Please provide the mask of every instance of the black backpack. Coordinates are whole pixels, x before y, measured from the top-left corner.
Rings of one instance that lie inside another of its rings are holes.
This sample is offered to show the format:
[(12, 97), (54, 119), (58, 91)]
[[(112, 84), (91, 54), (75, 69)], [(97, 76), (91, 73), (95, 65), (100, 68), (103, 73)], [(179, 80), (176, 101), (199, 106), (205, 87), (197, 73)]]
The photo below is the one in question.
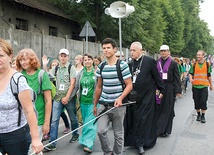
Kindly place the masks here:
[[(57, 72), (59, 68), (59, 66), (58, 64), (55, 68), (55, 71), (54, 76), (56, 77)], [(70, 76), (70, 71), (72, 64), (69, 64), (68, 68), (68, 72)], [(69, 79), (70, 79), (70, 78), (69, 77)]]
[[(120, 69), (120, 64), (122, 60), (118, 59), (116, 63), (116, 67), (118, 78), (122, 85), (123, 90), (124, 90), (126, 86), (125, 87), (125, 83), (122, 77), (121, 68)], [(123, 99), (123, 103), (127, 103), (129, 101), (136, 101), (137, 96), (137, 92), (133, 90)], [(100, 74), (102, 78), (102, 72), (105, 65), (106, 65), (106, 61), (105, 61), (101, 64), (100, 69)]]

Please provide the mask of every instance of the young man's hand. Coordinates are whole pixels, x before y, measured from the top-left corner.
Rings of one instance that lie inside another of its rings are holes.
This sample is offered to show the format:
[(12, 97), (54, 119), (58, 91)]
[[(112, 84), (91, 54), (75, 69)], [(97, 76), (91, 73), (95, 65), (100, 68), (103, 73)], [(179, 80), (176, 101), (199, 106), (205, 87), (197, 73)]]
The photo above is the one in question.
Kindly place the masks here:
[(114, 106), (117, 107), (121, 107), (122, 105), (122, 99), (120, 97), (114, 102)]

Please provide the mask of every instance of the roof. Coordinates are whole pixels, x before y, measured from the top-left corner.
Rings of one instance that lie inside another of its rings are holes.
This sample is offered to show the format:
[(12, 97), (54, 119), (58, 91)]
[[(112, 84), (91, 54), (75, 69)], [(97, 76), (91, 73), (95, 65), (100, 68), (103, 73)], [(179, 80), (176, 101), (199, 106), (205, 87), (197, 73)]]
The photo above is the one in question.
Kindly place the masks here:
[(46, 12), (51, 13), (51, 14), (66, 18), (66, 19), (70, 19), (70, 20), (72, 19), (61, 10), (52, 4), (51, 4), (44, 0), (11, 0), (17, 3), (19, 3), (35, 9), (36, 9)]

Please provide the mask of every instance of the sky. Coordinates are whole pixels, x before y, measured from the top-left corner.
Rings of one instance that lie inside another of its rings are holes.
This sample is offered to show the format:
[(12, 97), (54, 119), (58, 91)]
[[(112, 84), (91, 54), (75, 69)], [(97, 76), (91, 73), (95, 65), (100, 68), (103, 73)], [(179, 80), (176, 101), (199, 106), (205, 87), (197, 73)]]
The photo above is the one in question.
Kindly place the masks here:
[(201, 11), (199, 15), (201, 19), (208, 23), (208, 27), (211, 31), (210, 33), (213, 37), (214, 35), (214, 0), (204, 0), (204, 1), (200, 6), (201, 10), (200, 8)]

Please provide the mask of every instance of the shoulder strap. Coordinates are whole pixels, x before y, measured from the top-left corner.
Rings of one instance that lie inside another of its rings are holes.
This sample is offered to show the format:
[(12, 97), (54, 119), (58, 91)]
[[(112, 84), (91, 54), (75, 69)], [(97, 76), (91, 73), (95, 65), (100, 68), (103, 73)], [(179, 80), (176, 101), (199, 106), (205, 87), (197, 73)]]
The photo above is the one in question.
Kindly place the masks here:
[(121, 74), (120, 64), (121, 60), (118, 59), (116, 64), (116, 68), (118, 76), (118, 77), (122, 84), (123, 84), (122, 73)]
[(70, 81), (70, 72), (72, 64), (70, 63), (68, 67), (69, 79), (69, 83)]
[(193, 75), (195, 73), (195, 69), (196, 63), (194, 63), (193, 66)]
[(57, 72), (59, 68), (59, 66), (58, 64), (55, 68), (55, 71), (54, 76), (56, 77)]
[(70, 72), (72, 64), (70, 63), (68, 67), (68, 72), (70, 77)]
[(12, 94), (13, 94), (16, 99), (18, 103), (18, 113), (19, 111), (18, 116), (18, 126), (20, 126), (21, 118), (21, 106), (18, 96), (19, 91), (19, 87), (18, 83), (20, 78), (23, 77), (25, 78), (25, 76), (18, 72), (14, 73), (10, 80), (10, 85)]
[(106, 64), (106, 61), (105, 61), (101, 64), (100, 69), (100, 74), (102, 78), (102, 73), (103, 69)]
[(207, 70), (207, 74), (208, 74), (209, 68), (209, 62), (206, 61)]
[(118, 78), (120, 81), (122, 85), (124, 91), (125, 87), (124, 84), (124, 80), (123, 80), (120, 66), (121, 60), (118, 59), (116, 65), (116, 67)]
[(44, 74), (45, 71), (41, 69), (39, 72), (38, 77), (39, 86), (38, 93), (39, 95), (42, 91), (43, 94), (42, 87), (42, 82)]

